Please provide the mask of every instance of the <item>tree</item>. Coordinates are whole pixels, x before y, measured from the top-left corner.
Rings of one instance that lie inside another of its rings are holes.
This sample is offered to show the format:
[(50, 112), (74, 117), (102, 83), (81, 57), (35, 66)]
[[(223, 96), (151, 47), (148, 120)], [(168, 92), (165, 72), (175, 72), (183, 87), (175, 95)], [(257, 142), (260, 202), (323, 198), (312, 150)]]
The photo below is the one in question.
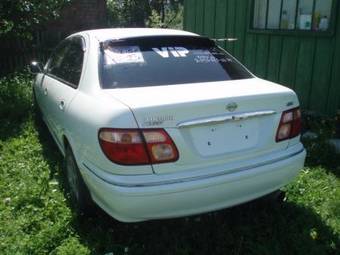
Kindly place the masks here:
[(43, 0), (45, 1), (37, 0), (0, 0), (0, 36), (9, 35), (18, 37), (28, 39), (32, 38), (33, 31), (37, 28), (43, 25), (43, 23), (51, 19), (57, 18), (62, 7), (72, 0)]
[(183, 5), (184, 0), (150, 0), (150, 5), (152, 9), (156, 11), (160, 18), (162, 23), (164, 23), (166, 18), (170, 12), (174, 12), (177, 13)]
[(108, 0), (107, 2), (109, 13), (110, 26), (121, 27), (145, 27), (146, 25), (150, 27), (170, 27), (181, 28), (183, 12), (183, 0)]
[(109, 12), (110, 24), (111, 26), (122, 27), (144, 27), (147, 20), (151, 12), (150, 9), (149, 0), (107, 0), (107, 4)]
[(177, 29), (182, 29), (183, 27), (183, 15), (184, 9), (183, 11), (183, 6), (179, 6), (177, 10), (175, 10), (168, 8), (165, 9), (164, 14), (163, 13), (159, 14), (156, 10), (152, 10), (152, 14), (149, 17), (147, 24), (148, 27), (170, 28)]
[(148, 23), (148, 27), (155, 27), (172, 28), (181, 29), (183, 25), (183, 0), (150, 0), (150, 5), (152, 9), (152, 12), (149, 18)]

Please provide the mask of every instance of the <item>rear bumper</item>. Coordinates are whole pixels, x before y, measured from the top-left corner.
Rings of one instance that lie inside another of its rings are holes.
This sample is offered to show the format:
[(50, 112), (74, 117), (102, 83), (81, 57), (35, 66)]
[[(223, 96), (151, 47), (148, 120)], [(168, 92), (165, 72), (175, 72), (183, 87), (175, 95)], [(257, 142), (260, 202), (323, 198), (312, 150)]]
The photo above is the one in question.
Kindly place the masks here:
[[(137, 185), (129, 184), (129, 180), (130, 176), (120, 176), (120, 181), (126, 179), (126, 185), (123, 183), (114, 183), (95, 174), (97, 170), (91, 169), (85, 165), (80, 166), (81, 172), (95, 202), (104, 210), (119, 221), (128, 222), (134, 222), (155, 219), (179, 217), (207, 212), (229, 207), (243, 203), (252, 200), (270, 193), (280, 188), (290, 182), (298, 173), (303, 167), (306, 154), (305, 150), (300, 150), (290, 157), (277, 161), (240, 171), (217, 176), (191, 180), (181, 180), (168, 183), (155, 183), (148, 185)], [(145, 180), (145, 175), (139, 178)], [(155, 175), (152, 175), (152, 179), (155, 180)], [(139, 177), (133, 176), (134, 180)]]

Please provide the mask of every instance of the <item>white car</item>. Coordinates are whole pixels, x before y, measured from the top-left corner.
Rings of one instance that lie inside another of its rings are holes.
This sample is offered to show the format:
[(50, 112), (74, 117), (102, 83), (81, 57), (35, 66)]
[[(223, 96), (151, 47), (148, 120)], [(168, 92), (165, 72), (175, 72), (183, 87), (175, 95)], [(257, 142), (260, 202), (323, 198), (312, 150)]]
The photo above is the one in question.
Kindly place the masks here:
[(37, 105), (43, 118), (62, 153), (65, 157), (67, 176), (71, 197), (79, 209), (84, 211), (92, 200), (115, 219), (125, 222), (133, 222), (198, 214), (233, 206), (258, 198), (277, 190), (291, 181), (303, 167), (306, 153), (300, 141), (301, 117), (298, 98), (293, 91), (285, 87), (257, 78), (234, 58), (209, 39), (189, 32), (161, 29), (138, 29), (107, 29), (86, 31), (74, 34), (62, 41), (43, 68), (38, 62), (32, 62), (31, 71), (37, 74), (33, 89)]

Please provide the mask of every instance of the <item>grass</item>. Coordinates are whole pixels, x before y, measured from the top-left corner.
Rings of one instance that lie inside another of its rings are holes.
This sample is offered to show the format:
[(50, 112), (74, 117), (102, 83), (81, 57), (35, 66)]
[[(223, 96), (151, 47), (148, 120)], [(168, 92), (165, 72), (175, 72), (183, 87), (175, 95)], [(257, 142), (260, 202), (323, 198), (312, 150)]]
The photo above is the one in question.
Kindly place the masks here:
[(44, 126), (36, 122), (31, 105), (30, 77), (26, 75), (18, 75), (0, 80), (0, 254), (157, 254), (334, 254), (339, 254), (340, 246), (340, 168), (339, 159), (326, 146), (322, 141), (309, 141), (305, 143), (310, 150), (307, 165), (294, 182), (285, 187), (286, 197), (284, 203), (268, 203), (264, 201), (253, 202), (240, 206), (199, 216), (134, 224), (124, 224), (115, 221), (100, 210), (96, 210), (96, 215), (90, 218), (80, 218), (70, 209), (69, 200), (64, 190), (62, 157)]

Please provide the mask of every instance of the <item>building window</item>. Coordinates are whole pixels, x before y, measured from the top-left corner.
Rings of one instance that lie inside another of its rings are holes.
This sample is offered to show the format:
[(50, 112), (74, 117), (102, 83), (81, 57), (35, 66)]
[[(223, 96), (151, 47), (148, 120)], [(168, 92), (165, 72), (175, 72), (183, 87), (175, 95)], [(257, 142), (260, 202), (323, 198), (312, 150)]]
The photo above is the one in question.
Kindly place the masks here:
[(285, 30), (290, 31), (294, 30), (313, 31), (329, 31), (333, 2), (333, 0), (254, 0), (254, 9), (252, 25), (253, 29), (258, 29), (262, 30), (266, 29), (273, 30)]

